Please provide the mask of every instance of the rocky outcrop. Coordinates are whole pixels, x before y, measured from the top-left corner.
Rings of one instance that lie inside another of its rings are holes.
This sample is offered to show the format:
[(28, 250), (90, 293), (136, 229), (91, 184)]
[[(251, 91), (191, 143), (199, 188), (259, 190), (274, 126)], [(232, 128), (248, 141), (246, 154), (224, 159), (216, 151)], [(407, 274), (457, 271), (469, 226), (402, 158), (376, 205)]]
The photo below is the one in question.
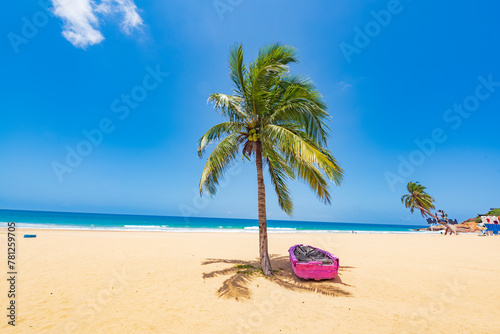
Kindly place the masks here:
[[(480, 228), (478, 227), (476, 221), (475, 223), (474, 219), (470, 219), (457, 225), (455, 225), (459, 233), (476, 233), (480, 232)], [(445, 227), (441, 225), (438, 225), (433, 227), (434, 232), (435, 231), (440, 231), (445, 230)], [(425, 228), (417, 229), (417, 231), (431, 231), (431, 230), (430, 226), (429, 228)]]

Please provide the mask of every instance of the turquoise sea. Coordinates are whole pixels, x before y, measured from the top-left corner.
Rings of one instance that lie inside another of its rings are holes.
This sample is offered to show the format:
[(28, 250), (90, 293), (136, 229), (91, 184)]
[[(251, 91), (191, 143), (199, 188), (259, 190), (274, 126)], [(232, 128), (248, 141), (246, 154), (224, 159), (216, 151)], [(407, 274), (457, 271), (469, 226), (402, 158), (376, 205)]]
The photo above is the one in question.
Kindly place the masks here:
[[(168, 216), (134, 215), (56, 212), (9, 210), (0, 210), (0, 227), (5, 227), (7, 222), (16, 222), (18, 227), (39, 228), (93, 230), (147, 231), (190, 232), (237, 232), (254, 233), (258, 231), (258, 220), (246, 219), (186, 217)], [(427, 226), (351, 223), (299, 221), (289, 220), (285, 221), (277, 220), (268, 220), (268, 229), (270, 233), (322, 232), (331, 233), (339, 232), (378, 233), (412, 233), (412, 229), (421, 228)]]

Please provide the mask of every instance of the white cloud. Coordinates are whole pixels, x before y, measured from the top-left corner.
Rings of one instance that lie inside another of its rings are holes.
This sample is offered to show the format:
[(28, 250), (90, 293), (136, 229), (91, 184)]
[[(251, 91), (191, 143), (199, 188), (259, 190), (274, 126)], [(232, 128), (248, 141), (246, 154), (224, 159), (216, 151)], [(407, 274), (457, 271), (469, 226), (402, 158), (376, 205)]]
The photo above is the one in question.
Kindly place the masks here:
[(122, 29), (128, 34), (130, 34), (132, 29), (143, 24), (142, 18), (138, 15), (136, 6), (132, 0), (116, 0), (116, 2), (120, 4), (119, 8), (123, 14), (123, 19), (121, 25)]
[(52, 0), (54, 14), (63, 20), (63, 36), (76, 47), (84, 48), (88, 46), (100, 43), (104, 38), (99, 29), (100, 22), (109, 17), (114, 16), (119, 17), (122, 31), (127, 34), (131, 33), (133, 29), (143, 24), (143, 21), (137, 12), (137, 8), (133, 0), (103, 0), (98, 2), (91, 0)]
[(347, 83), (343, 81), (339, 82), (338, 85), (340, 85), (342, 91), (343, 90), (347, 88), (352, 87), (352, 85)]

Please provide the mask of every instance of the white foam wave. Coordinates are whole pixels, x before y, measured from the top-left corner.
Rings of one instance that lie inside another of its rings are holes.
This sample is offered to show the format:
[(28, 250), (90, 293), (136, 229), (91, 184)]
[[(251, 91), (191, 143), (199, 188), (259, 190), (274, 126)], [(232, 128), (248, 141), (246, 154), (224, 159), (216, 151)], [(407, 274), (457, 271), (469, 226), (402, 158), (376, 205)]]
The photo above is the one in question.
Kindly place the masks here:
[[(114, 231), (161, 232), (192, 233), (258, 233), (260, 227), (256, 226), (248, 226), (243, 228), (224, 228), (222, 225), (215, 228), (202, 228), (180, 227), (170, 227), (167, 225), (135, 225), (113, 226), (78, 225), (41, 223), (16, 223), (16, 227), (27, 229), (51, 229), (74, 230)], [(294, 228), (268, 227), (268, 233), (275, 233), (338, 233), (375, 234), (435, 234), (439, 232), (421, 231), (384, 231), (334, 230), (298, 230)], [(7, 228), (7, 222), (0, 222), (0, 228)]]

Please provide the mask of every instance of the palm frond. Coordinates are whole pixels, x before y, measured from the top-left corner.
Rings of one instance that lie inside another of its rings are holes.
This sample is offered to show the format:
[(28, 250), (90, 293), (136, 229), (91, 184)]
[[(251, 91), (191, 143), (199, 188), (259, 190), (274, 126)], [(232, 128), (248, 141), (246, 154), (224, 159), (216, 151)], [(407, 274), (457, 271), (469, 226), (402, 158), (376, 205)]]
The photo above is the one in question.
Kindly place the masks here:
[(207, 102), (208, 103), (214, 103), (214, 108), (220, 111), (222, 115), (228, 117), (230, 121), (235, 122), (248, 122), (250, 118), (241, 108), (242, 99), (240, 97), (217, 93), (213, 93), (215, 94), (211, 94)]
[(282, 43), (274, 43), (263, 47), (259, 50), (259, 54), (255, 63), (259, 67), (263, 67), (268, 64), (275, 63), (286, 65), (290, 63), (298, 63), (297, 49), (291, 46), (280, 44)]
[(205, 189), (210, 195), (215, 195), (217, 191), (217, 186), (221, 177), (222, 177), (224, 172), (231, 166), (238, 152), (239, 145), (238, 144), (238, 133), (233, 133), (222, 140), (214, 149), (211, 153), (205, 165), (200, 182), (200, 193), (201, 195)]
[(417, 182), (409, 182), (407, 185), (408, 194), (406, 194), (401, 197), (401, 202), (406, 206), (404, 207), (409, 208), (411, 213), (416, 209), (420, 210), (422, 217), (429, 215), (433, 216), (429, 211), (436, 208), (433, 203), (435, 201), (433, 197), (426, 193), (426, 188)]
[(298, 63), (297, 53), (296, 49), (292, 47), (277, 43), (262, 47), (259, 51), (259, 55), (256, 60), (249, 65), (248, 76), (249, 86), (253, 87), (247, 97), (252, 106), (253, 114), (261, 117), (268, 107), (268, 97), (271, 93), (272, 87), (279, 83), (281, 78), (288, 72), (288, 63)]
[(266, 146), (264, 140), (263, 145), (263, 151), (266, 152), (266, 160), (268, 164), (268, 169), (270, 174), (270, 178), (278, 198), (278, 202), (281, 209), (291, 216), (293, 212), (293, 205), (287, 185), (287, 178), (293, 179), (294, 177), (293, 169), (287, 164), (286, 160), (282, 157), (276, 152)]
[(244, 124), (237, 122), (224, 122), (214, 126), (210, 129), (202, 136), (198, 142), (198, 154), (201, 158), (208, 145), (215, 141), (220, 140), (222, 136), (231, 134), (244, 129)]
[(329, 190), (328, 184), (326, 179), (320, 171), (315, 165), (304, 159), (299, 156), (292, 155), (288, 155), (287, 158), (289, 163), (295, 171), (296, 170), (299, 179), (304, 181), (313, 191), (318, 197), (321, 200), (326, 204), (331, 204), (331, 198), (328, 188)]
[(305, 137), (305, 134), (300, 131), (296, 131), (285, 125), (281, 125), (281, 126), (268, 124), (265, 129), (266, 135), (278, 144), (281, 151), (289, 157), (294, 157), (298, 160), (301, 160), (317, 166), (325, 173), (330, 180), (338, 184), (342, 181), (342, 170), (330, 153), (315, 142)]
[(329, 128), (326, 124), (325, 121), (329, 116), (326, 110), (327, 108), (320, 93), (311, 81), (298, 76), (285, 76), (280, 82), (281, 89), (276, 89), (273, 93), (269, 117), (266, 121), (272, 124), (277, 124), (295, 122), (302, 124), (309, 137), (321, 144), (325, 144), (328, 138), (328, 132)]
[(230, 77), (232, 81), (235, 88), (235, 93), (242, 99), (247, 99), (247, 89), (245, 83), (246, 67), (243, 63), (244, 59), (242, 44), (235, 44), (230, 51), (229, 63), (230, 71)]

